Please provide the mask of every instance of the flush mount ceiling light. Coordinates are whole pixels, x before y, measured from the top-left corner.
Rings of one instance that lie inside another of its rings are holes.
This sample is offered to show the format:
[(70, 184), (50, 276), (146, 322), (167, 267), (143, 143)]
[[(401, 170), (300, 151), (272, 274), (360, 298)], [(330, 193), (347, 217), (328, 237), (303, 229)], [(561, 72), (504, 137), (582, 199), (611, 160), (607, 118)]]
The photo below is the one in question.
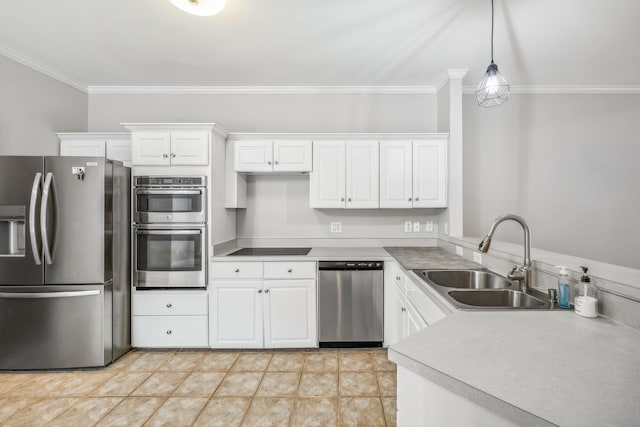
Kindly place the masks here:
[(199, 16), (211, 16), (220, 12), (225, 6), (227, 0), (169, 0), (173, 5), (188, 13)]
[(500, 105), (507, 101), (510, 90), (510, 85), (498, 70), (498, 66), (494, 62), (493, 54), (494, 48), (493, 44), (494, 32), (494, 0), (491, 0), (491, 62), (486, 71), (475, 92), (478, 104), (483, 107), (492, 107)]

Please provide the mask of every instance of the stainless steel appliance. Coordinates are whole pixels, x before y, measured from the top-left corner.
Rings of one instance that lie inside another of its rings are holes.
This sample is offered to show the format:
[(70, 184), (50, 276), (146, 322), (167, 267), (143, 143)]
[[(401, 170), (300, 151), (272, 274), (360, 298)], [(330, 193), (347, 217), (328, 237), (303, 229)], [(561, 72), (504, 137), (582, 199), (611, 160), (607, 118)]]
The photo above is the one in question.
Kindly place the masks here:
[(206, 225), (188, 225), (147, 225), (134, 227), (134, 285), (138, 288), (201, 288), (206, 287)]
[(159, 176), (135, 176), (134, 181), (134, 223), (139, 224), (184, 223), (207, 223), (206, 177), (184, 176), (179, 177)]
[(356, 261), (326, 262), (319, 262), (318, 298), (319, 328), (319, 347), (382, 347), (383, 337), (383, 271), (384, 263), (380, 261)]
[(93, 367), (109, 364), (130, 349), (130, 171), (119, 163), (91, 157), (33, 157), (1, 156), (0, 161), (0, 369), (12, 370)]

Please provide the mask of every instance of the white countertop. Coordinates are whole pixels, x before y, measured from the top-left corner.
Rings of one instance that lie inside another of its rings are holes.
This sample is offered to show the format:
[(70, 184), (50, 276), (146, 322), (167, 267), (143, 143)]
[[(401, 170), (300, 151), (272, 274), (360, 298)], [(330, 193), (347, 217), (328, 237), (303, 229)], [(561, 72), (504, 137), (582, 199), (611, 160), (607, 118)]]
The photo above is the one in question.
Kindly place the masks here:
[(616, 323), (604, 318), (590, 319), (580, 317), (569, 311), (529, 311), (489, 312), (455, 312), (448, 317), (391, 347), (389, 352), (391, 360), (458, 394), (484, 406), (523, 425), (600, 426), (640, 426), (640, 331)]

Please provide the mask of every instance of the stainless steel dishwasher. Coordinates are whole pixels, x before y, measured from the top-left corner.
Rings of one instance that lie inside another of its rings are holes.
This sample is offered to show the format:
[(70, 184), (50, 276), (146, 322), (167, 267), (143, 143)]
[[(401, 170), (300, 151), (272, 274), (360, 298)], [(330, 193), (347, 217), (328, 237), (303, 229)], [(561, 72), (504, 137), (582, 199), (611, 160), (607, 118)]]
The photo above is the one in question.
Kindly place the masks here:
[(319, 324), (319, 347), (381, 347), (383, 340), (383, 272), (384, 263), (380, 261), (354, 261), (328, 262), (319, 262), (318, 302)]

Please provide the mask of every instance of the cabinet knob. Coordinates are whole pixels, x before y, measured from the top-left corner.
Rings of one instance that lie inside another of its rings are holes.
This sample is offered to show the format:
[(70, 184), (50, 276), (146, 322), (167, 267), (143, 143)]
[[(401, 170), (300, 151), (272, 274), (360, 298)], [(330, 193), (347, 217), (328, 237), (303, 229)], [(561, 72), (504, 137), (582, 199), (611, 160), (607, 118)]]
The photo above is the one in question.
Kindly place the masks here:
[(409, 198), (408, 200), (409, 202), (412, 201), (412, 198)]
[(174, 158), (176, 157), (175, 153), (171, 153), (171, 157)]
[(161, 156), (164, 158), (167, 158), (168, 156), (169, 155), (165, 153)]
[(270, 165), (273, 163), (270, 161), (268, 161), (267, 164)]
[(258, 293), (262, 293), (263, 292), (262, 289), (258, 289), (257, 291)]
[(415, 201), (419, 201), (419, 198), (417, 197), (416, 196)]
[(279, 161), (275, 160), (277, 161), (274, 161), (274, 164), (277, 164), (275, 165), (279, 164)]
[(348, 198), (347, 201), (350, 202), (352, 201), (351, 198)]
[(269, 289), (265, 289), (264, 292), (265, 293), (269, 293)]
[(172, 334), (172, 330), (167, 330), (166, 333), (167, 335), (171, 335)]
[(396, 280), (400, 281), (398, 280), (400, 280), (400, 276), (396, 276)]
[(288, 273), (292, 273), (293, 270), (290, 268), (289, 270), (288, 268)]
[(172, 307), (172, 303), (167, 303), (166, 306), (167, 308), (171, 308)]
[(237, 268), (233, 271), (235, 271), (235, 273), (239, 273), (240, 271), (241, 270)]
[(344, 202), (345, 200), (343, 196), (340, 200), (340, 201)]

